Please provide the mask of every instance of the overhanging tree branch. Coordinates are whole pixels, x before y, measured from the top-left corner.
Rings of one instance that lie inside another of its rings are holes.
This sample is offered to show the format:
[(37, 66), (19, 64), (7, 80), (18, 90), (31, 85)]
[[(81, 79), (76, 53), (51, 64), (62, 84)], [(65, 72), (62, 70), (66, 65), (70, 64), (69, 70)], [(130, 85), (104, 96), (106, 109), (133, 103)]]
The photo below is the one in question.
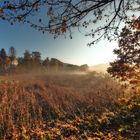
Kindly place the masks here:
[[(1, 5), (0, 10), (0, 16), (1, 20), (5, 20), (9, 21), (12, 25), (17, 22), (21, 22), (29, 25), (37, 30), (44, 32), (48, 31), (56, 36), (58, 36), (62, 34), (64, 34), (72, 28), (82, 26), (87, 28), (91, 23), (94, 24), (99, 23), (100, 26), (98, 27), (93, 28), (91, 33), (88, 34), (90, 35), (97, 34), (101, 31), (101, 36), (97, 37), (99, 38), (94, 40), (91, 44), (97, 40), (104, 36), (111, 36), (114, 32), (118, 31), (118, 27), (121, 21), (125, 22), (129, 20), (129, 15), (126, 14), (127, 11), (136, 9), (135, 7), (136, 5), (140, 6), (139, 1), (140, 0), (23, 0), (15, 1), (5, 0), (0, 2)], [(40, 14), (44, 15), (41, 18)], [(90, 19), (90, 22), (88, 22), (88, 19)], [(105, 20), (106, 22), (103, 21)]]

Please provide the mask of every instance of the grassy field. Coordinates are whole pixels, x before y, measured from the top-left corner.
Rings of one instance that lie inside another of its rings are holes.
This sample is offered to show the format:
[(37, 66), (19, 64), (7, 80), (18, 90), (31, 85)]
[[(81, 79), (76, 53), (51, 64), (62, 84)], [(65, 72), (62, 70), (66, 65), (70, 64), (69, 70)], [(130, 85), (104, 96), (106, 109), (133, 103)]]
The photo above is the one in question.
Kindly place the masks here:
[(119, 83), (112, 79), (108, 75), (104, 74), (98, 74), (94, 72), (83, 74), (76, 74), (61, 73), (53, 74), (30, 74), (6, 76), (0, 76), (0, 139), (11, 140), (128, 140), (126, 139), (135, 140), (140, 140), (140, 96), (133, 91), (128, 91), (125, 86), (121, 86)]

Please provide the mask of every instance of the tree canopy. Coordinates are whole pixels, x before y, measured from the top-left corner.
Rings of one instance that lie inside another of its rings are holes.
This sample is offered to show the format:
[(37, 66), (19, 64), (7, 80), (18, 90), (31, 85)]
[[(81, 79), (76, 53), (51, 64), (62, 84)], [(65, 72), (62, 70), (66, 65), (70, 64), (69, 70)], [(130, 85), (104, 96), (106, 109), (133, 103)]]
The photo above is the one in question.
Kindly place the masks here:
[(7, 20), (12, 25), (18, 22), (24, 23), (29, 25), (37, 30), (42, 31), (43, 33), (47, 31), (51, 33), (56, 37), (62, 34), (65, 34), (65, 32), (69, 32), (71, 38), (71, 29), (74, 27), (82, 27), (80, 26), (87, 28), (88, 26), (99, 22), (99, 26), (93, 26), (92, 30), (86, 35), (90, 35), (94, 37), (95, 37), (91, 43), (89, 45), (93, 44), (101, 38), (104, 37), (110, 40), (114, 39), (117, 35), (118, 31), (118, 28), (121, 22), (126, 22), (130, 21), (129, 15), (126, 13), (129, 11), (139, 11), (140, 9), (140, 1), (138, 0), (5, 0), (0, 2), (0, 18), (3, 20)]
[(122, 30), (119, 36), (120, 36), (118, 42), (118, 48), (114, 50), (114, 54), (118, 55), (117, 56), (117, 58), (114, 62), (110, 63), (110, 68), (108, 68), (108, 72), (114, 77), (121, 79), (122, 81), (126, 81), (132, 84), (139, 85), (140, 83), (140, 21), (139, 17), (138, 20), (134, 15), (132, 21), (132, 22), (125, 26)]

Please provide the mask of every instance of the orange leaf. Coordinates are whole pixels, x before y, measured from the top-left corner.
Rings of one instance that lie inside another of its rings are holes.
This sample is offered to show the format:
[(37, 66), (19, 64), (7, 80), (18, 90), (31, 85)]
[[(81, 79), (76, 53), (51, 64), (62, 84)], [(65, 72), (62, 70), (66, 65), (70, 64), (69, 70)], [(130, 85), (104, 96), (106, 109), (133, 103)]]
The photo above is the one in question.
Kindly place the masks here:
[(0, 8), (0, 14), (4, 14), (2, 13), (4, 12), (2, 8)]
[(66, 32), (66, 28), (64, 27), (62, 27), (61, 30), (62, 33)]

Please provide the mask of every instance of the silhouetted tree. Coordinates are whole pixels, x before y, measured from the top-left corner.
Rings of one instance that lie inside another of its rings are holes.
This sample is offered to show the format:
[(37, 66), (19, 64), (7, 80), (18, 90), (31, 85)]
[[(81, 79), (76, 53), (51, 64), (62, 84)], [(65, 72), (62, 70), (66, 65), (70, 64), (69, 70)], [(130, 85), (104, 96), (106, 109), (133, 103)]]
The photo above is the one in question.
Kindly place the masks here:
[(29, 51), (27, 50), (25, 50), (24, 55), (24, 59), (25, 61), (29, 61), (31, 59), (31, 55)]
[(18, 60), (18, 64), (17, 69), (16, 67), (17, 72), (22, 73), (20, 72), (25, 72), (27, 69), (25, 63), (25, 61), (23, 57), (18, 57), (17, 60)]
[(7, 71), (10, 67), (11, 61), (9, 57), (8, 57), (4, 48), (2, 48), (0, 52), (0, 60), (1, 72), (5, 72), (3, 73), (7, 72)]
[(27, 70), (32, 67), (33, 61), (32, 60), (31, 53), (27, 50), (25, 50), (24, 55), (24, 64), (23, 62), (24, 66), (25, 68), (26, 66), (26, 70)]
[(55, 58), (51, 58), (50, 63), (49, 64), (52, 70), (56, 71), (60, 70), (60, 68), (62, 64), (62, 62)]
[(11, 59), (7, 56), (4, 61), (3, 66), (4, 73), (5, 72), (9, 72), (8, 71), (10, 68), (11, 63)]
[(22, 57), (18, 57), (17, 59), (19, 63), (19, 65), (23, 65), (24, 61), (24, 58)]
[(40, 66), (41, 62), (41, 53), (37, 51), (33, 52), (32, 53), (32, 58), (36, 65), (39, 64)]
[(0, 52), (0, 57), (4, 60), (5, 60), (7, 56), (6, 52), (4, 48), (2, 48)]
[(89, 70), (88, 69), (88, 65), (86, 64), (84, 64), (80, 66), (80, 70), (85, 71)]
[[(100, 36), (90, 43), (92, 44), (96, 41), (98, 41), (101, 37), (105, 37), (109, 39), (111, 41), (114, 36), (115, 38), (121, 21), (125, 22), (129, 21), (129, 18), (128, 11), (130, 11), (134, 12), (139, 10), (140, 5), (140, 1), (138, 0), (22, 0), (18, 1), (14, 0), (4, 0), (0, 2), (0, 17), (2, 20), (6, 20), (11, 23), (11, 25), (15, 24), (17, 22), (29, 24), (32, 27), (38, 30), (43, 32), (48, 31), (53, 34), (54, 34), (54, 38), (55, 37), (68, 31), (69, 31), (71, 37), (71, 27), (78, 27), (82, 26), (86, 28), (87, 28), (88, 25), (93, 24), (100, 22), (100, 26), (93, 26), (93, 28), (89, 34), (87, 35), (95, 36), (96, 34)], [(44, 15), (41, 19), (40, 17), (40, 11), (45, 14)], [(46, 14), (47, 18), (44, 17)]]
[(16, 56), (16, 50), (12, 45), (9, 49), (9, 58), (10, 56), (11, 60), (15, 60), (14, 59)]
[(49, 70), (50, 62), (48, 57), (43, 61), (42, 65), (46, 68), (48, 69), (46, 70)]
[(123, 28), (120, 34), (119, 41), (118, 40), (119, 45), (117, 49), (114, 50), (114, 54), (118, 55), (117, 56), (117, 59), (112, 63), (110, 63), (111, 68), (108, 68), (108, 72), (114, 77), (121, 79), (123, 81), (128, 81), (133, 84), (140, 84), (140, 18), (136, 19), (136, 18), (137, 17), (133, 16), (132, 22), (128, 24), (128, 25)]

